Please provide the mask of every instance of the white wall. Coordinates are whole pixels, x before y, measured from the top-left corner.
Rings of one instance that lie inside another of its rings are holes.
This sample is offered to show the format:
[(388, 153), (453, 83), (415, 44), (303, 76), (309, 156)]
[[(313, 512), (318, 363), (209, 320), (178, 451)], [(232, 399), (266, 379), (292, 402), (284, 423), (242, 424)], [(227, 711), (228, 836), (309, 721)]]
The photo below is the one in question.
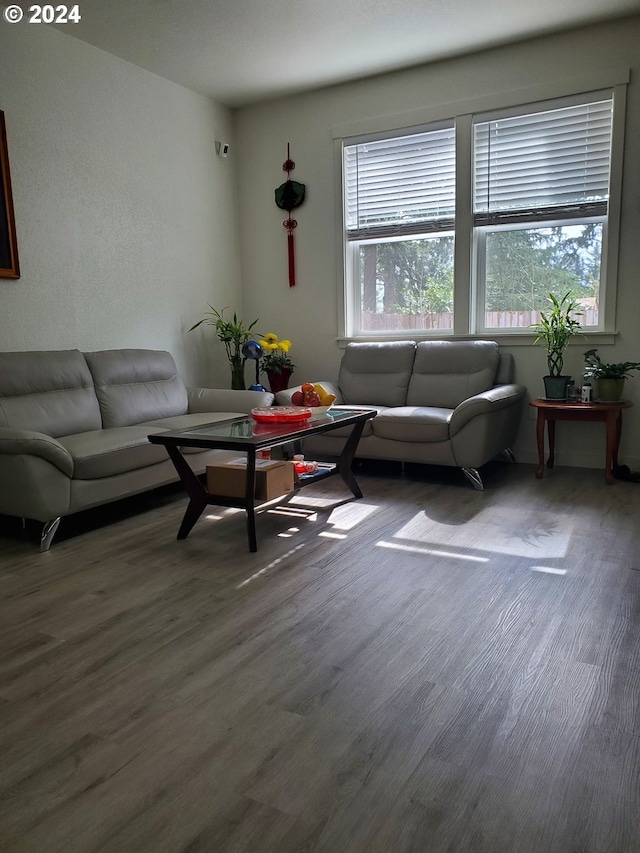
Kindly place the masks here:
[[(332, 130), (343, 123), (362, 122), (362, 132), (377, 117), (392, 114), (404, 115), (440, 104), (450, 104), (568, 77), (586, 76), (613, 65), (632, 68), (628, 99), (616, 345), (598, 347), (606, 361), (640, 360), (640, 111), (640, 16), (604, 25), (595, 26), (465, 57), (239, 110), (236, 115), (236, 130), (241, 167), (239, 174), (243, 281), (246, 313), (261, 318), (260, 331), (272, 331), (293, 341), (292, 355), (298, 367), (296, 380), (335, 377), (341, 354), (337, 341), (338, 279), (340, 264), (340, 243), (335, 222), (339, 216)], [(299, 223), (296, 235), (298, 285), (293, 291), (287, 285), (286, 235), (281, 223), (285, 216), (275, 205), (272, 192), (286, 177), (281, 169), (288, 141), (296, 167), (292, 177), (307, 185), (307, 200), (294, 214)], [(557, 427), (556, 463), (602, 467), (604, 454), (604, 430), (602, 424), (562, 424)], [(626, 395), (636, 406), (625, 414), (621, 459), (632, 467), (640, 468), (640, 372), (627, 385)], [(541, 396), (546, 365), (544, 348), (528, 346), (512, 347), (517, 363), (517, 379), (527, 385), (532, 397)], [(535, 461), (534, 425), (526, 411), (516, 449), (520, 461)], [(587, 348), (582, 341), (569, 349), (564, 367), (575, 376), (581, 377), (582, 353)]]
[(0, 109), (5, 111), (14, 198), (21, 277), (18, 281), (0, 280), (0, 349), (6, 350), (137, 347), (167, 349), (173, 353), (188, 382), (228, 386), (229, 372), (223, 349), (209, 329), (186, 333), (211, 303), (241, 310), (237, 215), (235, 199), (235, 156), (217, 157), (214, 145), (216, 138), (233, 142), (230, 111), (204, 98), (47, 26), (0, 26)]

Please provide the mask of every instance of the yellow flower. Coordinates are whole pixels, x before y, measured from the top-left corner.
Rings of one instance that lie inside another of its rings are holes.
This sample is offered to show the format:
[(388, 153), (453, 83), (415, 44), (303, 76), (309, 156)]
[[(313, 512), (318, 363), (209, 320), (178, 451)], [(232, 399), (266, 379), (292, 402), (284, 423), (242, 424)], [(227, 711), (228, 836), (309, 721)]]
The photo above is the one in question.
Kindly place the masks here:
[(292, 346), (291, 340), (287, 339), (279, 340), (277, 335), (273, 333), (268, 333), (259, 342), (265, 353), (261, 362), (263, 372), (270, 371), (281, 373), (284, 367), (294, 370), (295, 366), (288, 354)]
[(259, 341), (260, 345), (266, 350), (271, 352), (280, 351), (287, 353), (291, 347), (291, 341), (287, 339), (279, 340), (277, 336), (273, 333), (268, 333), (263, 339)]

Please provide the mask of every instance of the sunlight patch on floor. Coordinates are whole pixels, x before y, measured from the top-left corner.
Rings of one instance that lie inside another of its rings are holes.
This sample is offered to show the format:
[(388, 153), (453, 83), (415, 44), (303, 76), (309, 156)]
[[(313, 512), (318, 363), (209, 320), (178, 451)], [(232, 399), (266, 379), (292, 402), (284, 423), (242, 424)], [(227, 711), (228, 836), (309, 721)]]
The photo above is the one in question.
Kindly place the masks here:
[(561, 569), (553, 567), (541, 566), (531, 566), (531, 570), (533, 571), (551, 574), (560, 575), (565, 575), (568, 571), (565, 569)]
[(453, 551), (462, 550), (480, 551), (532, 558), (538, 560), (564, 557), (568, 553), (572, 530), (572, 519), (549, 513), (542, 522), (538, 516), (536, 523), (531, 522), (531, 516), (523, 509), (502, 508), (497, 512), (494, 506), (468, 519), (448, 522), (437, 520), (430, 516), (431, 510), (419, 512), (396, 532), (394, 538), (445, 546)]
[(289, 501), (289, 505), (300, 504), (304, 506), (315, 506), (320, 508), (333, 506), (336, 502), (336, 497), (329, 497), (325, 498), (309, 496), (305, 492), (304, 496), (295, 496)]
[(365, 520), (380, 508), (376, 505), (367, 504), (360, 501), (356, 503), (348, 503), (338, 507), (333, 510), (330, 515), (327, 523), (334, 528), (340, 530), (348, 530), (352, 529)]
[(277, 534), (279, 538), (290, 538), (296, 533), (300, 533), (300, 528), (296, 527), (292, 527), (285, 531)]
[(282, 555), (255, 572), (243, 581), (238, 584), (236, 588), (239, 589), (247, 585), (251, 582), (265, 575), (270, 570), (276, 567), (301, 549), (305, 547), (305, 543), (300, 543)]
[(317, 520), (317, 513), (315, 510), (292, 507), (288, 505), (284, 505), (271, 508), (267, 510), (267, 514), (273, 514), (298, 519), (313, 521)]
[(245, 513), (245, 509), (237, 507), (225, 507), (227, 508), (222, 508), (217, 512), (208, 512), (202, 517), (209, 521), (220, 521), (231, 515), (236, 515), (239, 513)]
[(469, 561), (487, 563), (490, 559), (486, 557), (481, 557), (455, 552), (446, 551), (419, 546), (414, 546), (380, 540), (374, 544), (378, 547), (401, 551), (405, 552), (458, 559)]
[(246, 510), (241, 507), (235, 506), (229, 506), (224, 508), (221, 512), (208, 512), (201, 517), (206, 521), (223, 521), (231, 515), (236, 515), (240, 512), (245, 514)]

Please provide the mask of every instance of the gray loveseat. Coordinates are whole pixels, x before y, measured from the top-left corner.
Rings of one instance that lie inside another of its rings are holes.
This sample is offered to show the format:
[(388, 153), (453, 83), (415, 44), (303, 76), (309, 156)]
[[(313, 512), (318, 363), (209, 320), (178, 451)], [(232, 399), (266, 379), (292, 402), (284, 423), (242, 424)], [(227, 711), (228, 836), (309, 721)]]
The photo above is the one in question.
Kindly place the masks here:
[[(316, 380), (337, 397), (336, 405), (354, 405), (377, 408), (378, 414), (366, 424), (355, 456), (362, 458), (383, 459), (460, 467), (476, 489), (484, 489), (479, 468), (502, 452), (508, 453), (518, 431), (526, 388), (513, 382), (514, 363), (511, 354), (501, 353), (495, 341), (434, 341), (412, 342), (350, 343), (344, 352), (337, 381)], [(337, 456), (344, 442), (344, 431), (336, 430), (327, 434), (310, 437), (303, 449), (308, 456)], [(276, 395), (276, 402), (281, 405), (289, 404), (294, 387)]]
[[(173, 357), (167, 352), (137, 349), (123, 349), (86, 353), (75, 350), (0, 353), (0, 513), (42, 521), (41, 551), (48, 549), (61, 517), (176, 481), (178, 476), (163, 446), (150, 444), (148, 435), (170, 429), (186, 428), (246, 414), (255, 406), (271, 405), (274, 396), (268, 393), (197, 388), (187, 389), (179, 377)], [(191, 451), (186, 457), (196, 473), (204, 473), (206, 465), (226, 454), (222, 451)]]

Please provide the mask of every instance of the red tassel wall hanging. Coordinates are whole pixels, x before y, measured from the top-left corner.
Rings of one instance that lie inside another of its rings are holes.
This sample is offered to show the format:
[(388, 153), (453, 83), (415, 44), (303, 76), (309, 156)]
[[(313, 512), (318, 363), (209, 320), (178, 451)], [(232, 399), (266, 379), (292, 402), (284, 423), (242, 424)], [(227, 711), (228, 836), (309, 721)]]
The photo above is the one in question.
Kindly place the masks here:
[(302, 204), (305, 198), (305, 185), (290, 179), (290, 174), (295, 168), (295, 164), (290, 158), (290, 147), (288, 142), (287, 147), (287, 158), (283, 165), (283, 170), (287, 172), (287, 181), (275, 190), (275, 200), (277, 207), (287, 211), (290, 216), (282, 223), (287, 232), (289, 287), (295, 287), (295, 276), (294, 230), (297, 226), (297, 221), (291, 217), (291, 212)]

